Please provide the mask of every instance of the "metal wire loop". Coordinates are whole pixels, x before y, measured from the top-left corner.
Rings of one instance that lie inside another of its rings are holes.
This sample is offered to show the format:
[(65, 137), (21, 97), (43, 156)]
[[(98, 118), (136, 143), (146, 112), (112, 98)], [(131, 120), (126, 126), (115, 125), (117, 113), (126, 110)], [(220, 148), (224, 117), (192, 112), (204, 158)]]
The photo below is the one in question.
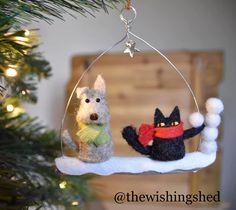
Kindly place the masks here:
[[(127, 8), (123, 8), (120, 13), (120, 17), (121, 21), (125, 23), (126, 25), (130, 25), (136, 18), (137, 17), (137, 13), (134, 7), (130, 6), (129, 10)], [(128, 18), (124, 17), (123, 12), (125, 11), (132, 11), (133, 15), (134, 16), (130, 19), (126, 19)]]

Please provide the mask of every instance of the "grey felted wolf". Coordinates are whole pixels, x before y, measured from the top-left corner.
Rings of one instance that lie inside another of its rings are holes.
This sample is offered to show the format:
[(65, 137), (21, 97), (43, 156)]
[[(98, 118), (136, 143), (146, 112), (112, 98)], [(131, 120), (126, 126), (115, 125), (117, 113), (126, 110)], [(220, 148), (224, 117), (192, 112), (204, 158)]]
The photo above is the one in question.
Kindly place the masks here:
[(112, 139), (109, 122), (110, 118), (109, 112), (106, 100), (106, 93), (105, 82), (99, 74), (94, 84), (94, 88), (83, 87), (76, 90), (77, 97), (80, 101), (80, 105), (77, 113), (76, 120), (78, 124), (79, 130), (76, 134), (77, 138), (73, 143), (65, 132), (64, 137), (64, 142), (72, 148), (76, 148), (78, 158), (83, 161), (88, 162), (102, 162), (107, 160), (111, 157), (113, 152), (112, 145)]

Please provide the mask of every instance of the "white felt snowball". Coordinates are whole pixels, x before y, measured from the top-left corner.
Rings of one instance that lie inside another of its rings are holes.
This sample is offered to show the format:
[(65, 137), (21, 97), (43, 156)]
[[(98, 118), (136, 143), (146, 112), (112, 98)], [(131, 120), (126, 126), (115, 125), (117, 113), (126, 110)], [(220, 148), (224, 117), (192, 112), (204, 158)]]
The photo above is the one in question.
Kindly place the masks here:
[(206, 102), (206, 108), (208, 113), (219, 114), (224, 110), (224, 106), (222, 101), (220, 99), (216, 98), (209, 98)]
[(215, 141), (217, 139), (218, 135), (218, 130), (217, 128), (205, 127), (201, 134), (202, 134), (202, 137), (204, 141)]
[(204, 118), (202, 114), (198, 112), (194, 112), (196, 113), (192, 113), (189, 117), (189, 120), (190, 124), (194, 127), (198, 127), (202, 125), (204, 121)]
[(209, 127), (215, 127), (215, 128), (219, 126), (221, 121), (221, 119), (220, 115), (216, 114), (208, 113), (205, 118), (206, 125)]
[(202, 153), (209, 154), (215, 153), (217, 150), (217, 143), (214, 141), (210, 142), (202, 141), (200, 145), (200, 150)]

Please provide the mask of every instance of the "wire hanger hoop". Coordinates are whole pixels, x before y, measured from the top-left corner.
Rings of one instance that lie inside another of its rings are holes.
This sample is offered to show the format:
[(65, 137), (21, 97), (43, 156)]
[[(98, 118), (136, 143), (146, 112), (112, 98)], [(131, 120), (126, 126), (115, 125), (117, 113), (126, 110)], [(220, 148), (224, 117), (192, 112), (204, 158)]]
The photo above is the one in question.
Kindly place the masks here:
[[(181, 78), (184, 82), (188, 89), (193, 99), (195, 105), (198, 112), (200, 112), (197, 100), (195, 95), (190, 85), (184, 76), (181, 72), (170, 60), (167, 56), (166, 56), (159, 50), (139, 36), (132, 32), (131, 31), (131, 25), (136, 18), (137, 17), (137, 13), (134, 7), (130, 6), (128, 10), (125, 6), (120, 12), (120, 17), (121, 21), (125, 24), (126, 33), (125, 34), (121, 39), (116, 42), (111, 46), (98, 55), (90, 64), (84, 71), (77, 81), (67, 101), (63, 115), (61, 122), (59, 133), (60, 134), (61, 148), (61, 152), (62, 156), (64, 156), (63, 147), (63, 129), (69, 106), (73, 96), (77, 88), (84, 77), (86, 75), (87, 75), (92, 68), (94, 64), (96, 64), (104, 55), (123, 42), (128, 40), (130, 39), (130, 35), (135, 38), (139, 40), (149, 47), (161, 56), (172, 68)], [(131, 19), (128, 19), (124, 17), (123, 13), (125, 10), (132, 11), (133, 15)], [(201, 144), (201, 140), (200, 138), (198, 146), (196, 150), (197, 151), (200, 144)]]
[[(123, 8), (120, 12), (120, 17), (121, 21), (125, 23), (127, 25), (131, 25), (136, 18), (137, 17), (137, 13), (134, 7), (132, 6), (130, 6), (129, 9), (125, 8)], [(132, 13), (132, 18), (130, 19), (125, 18), (124, 14), (122, 13), (125, 11), (131, 11)]]

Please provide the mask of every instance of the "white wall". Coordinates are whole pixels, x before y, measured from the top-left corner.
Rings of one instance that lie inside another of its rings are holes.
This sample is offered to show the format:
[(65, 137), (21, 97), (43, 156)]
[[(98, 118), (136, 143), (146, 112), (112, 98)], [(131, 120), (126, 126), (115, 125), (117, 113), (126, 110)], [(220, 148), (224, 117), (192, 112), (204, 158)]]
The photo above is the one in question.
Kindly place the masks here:
[[(236, 133), (235, 124), (236, 114), (235, 110), (236, 104), (235, 94), (236, 82), (235, 83), (236, 73), (235, 64), (236, 58), (235, 54), (236, 46), (235, 37), (236, 39), (236, 2), (233, 0), (144, 0), (132, 0), (138, 12), (138, 16), (133, 31), (151, 41), (154, 45), (160, 49), (171, 50), (209, 50), (216, 49), (225, 51), (225, 78), (221, 87), (220, 96), (224, 101), (226, 107), (224, 114), (225, 125), (223, 146), (222, 195), (225, 201), (233, 201), (235, 197), (236, 181), (235, 182), (236, 166), (235, 161)], [(42, 35), (43, 44), (41, 49), (53, 67), (53, 77), (48, 80), (41, 83), (39, 87), (39, 103), (34, 106), (28, 106), (28, 109), (32, 115), (36, 115), (40, 117), (41, 121), (53, 128), (59, 128), (60, 120), (62, 115), (64, 98), (64, 89), (70, 74), (70, 59), (72, 55), (77, 54), (98, 52), (109, 46), (115, 41), (119, 39), (123, 33), (123, 28), (118, 16), (118, 11), (113, 10), (109, 15), (101, 13), (97, 14), (97, 18), (84, 18), (79, 16), (77, 20), (67, 16), (66, 22), (57, 21), (52, 25), (48, 25), (44, 23), (37, 23), (32, 26), (39, 28)], [(121, 46), (118, 50), (122, 50)]]

